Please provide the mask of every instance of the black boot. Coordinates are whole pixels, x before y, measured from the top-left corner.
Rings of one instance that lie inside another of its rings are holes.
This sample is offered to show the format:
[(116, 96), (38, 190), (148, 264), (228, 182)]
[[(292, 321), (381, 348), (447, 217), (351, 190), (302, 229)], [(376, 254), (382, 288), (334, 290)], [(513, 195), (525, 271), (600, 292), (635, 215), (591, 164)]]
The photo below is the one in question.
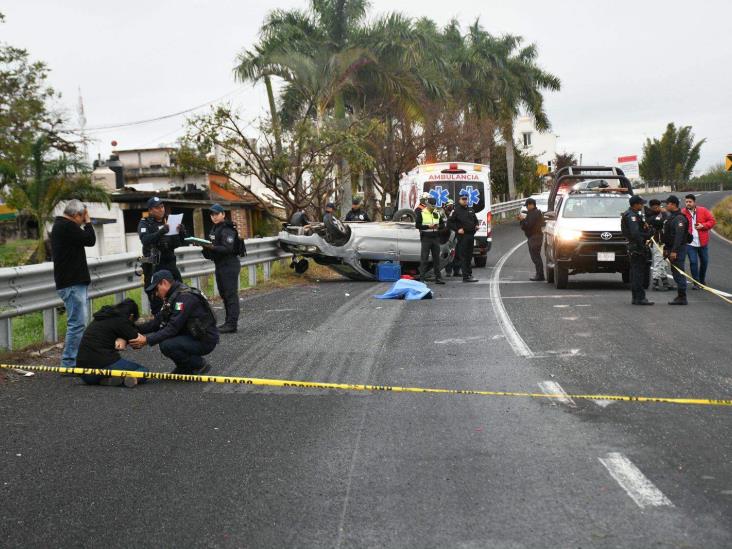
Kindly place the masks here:
[(669, 301), (669, 305), (688, 305), (687, 297), (686, 292), (685, 290), (678, 290), (678, 294), (676, 298), (670, 302)]

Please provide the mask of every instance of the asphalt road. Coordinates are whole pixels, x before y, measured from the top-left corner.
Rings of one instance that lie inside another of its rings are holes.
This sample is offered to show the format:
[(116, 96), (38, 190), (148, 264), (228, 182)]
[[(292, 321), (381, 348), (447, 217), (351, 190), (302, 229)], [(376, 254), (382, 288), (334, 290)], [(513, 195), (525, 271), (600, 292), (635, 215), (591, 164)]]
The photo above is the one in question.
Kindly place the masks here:
[[(730, 547), (732, 538), (732, 408), (576, 400), (554, 401), (523, 398), (331, 391), (219, 385), (152, 383), (131, 390), (85, 386), (75, 379), (40, 375), (0, 386), (0, 544), (4, 547), (155, 547), (166, 546), (233, 547)], [(373, 300), (388, 284), (326, 282), (246, 298), (238, 335), (226, 336), (211, 357), (215, 373), (305, 380), (494, 390), (731, 398), (732, 364), (729, 360), (732, 306), (704, 292), (690, 292), (689, 307), (667, 307), (668, 293), (650, 293), (659, 304), (646, 308), (630, 307), (630, 292), (617, 275), (572, 276), (567, 291), (527, 281), (532, 268), (524, 245), (507, 255), (523, 239), (516, 225), (497, 227), (488, 268), (475, 271), (482, 283), (467, 285), (455, 280), (434, 288), (435, 300), (415, 302)], [(732, 245), (713, 236), (708, 284), (732, 293)], [(158, 372), (171, 369), (154, 349), (131, 355)], [(721, 196), (712, 192), (699, 198), (702, 205)]]

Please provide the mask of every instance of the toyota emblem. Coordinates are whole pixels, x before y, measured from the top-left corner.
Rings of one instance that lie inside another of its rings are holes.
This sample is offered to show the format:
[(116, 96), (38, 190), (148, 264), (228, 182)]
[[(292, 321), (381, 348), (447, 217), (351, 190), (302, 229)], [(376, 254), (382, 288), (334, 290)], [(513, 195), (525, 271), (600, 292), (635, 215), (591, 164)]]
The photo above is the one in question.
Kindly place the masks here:
[(604, 232), (601, 234), (601, 238), (604, 240), (610, 240), (612, 237), (612, 233), (608, 232)]

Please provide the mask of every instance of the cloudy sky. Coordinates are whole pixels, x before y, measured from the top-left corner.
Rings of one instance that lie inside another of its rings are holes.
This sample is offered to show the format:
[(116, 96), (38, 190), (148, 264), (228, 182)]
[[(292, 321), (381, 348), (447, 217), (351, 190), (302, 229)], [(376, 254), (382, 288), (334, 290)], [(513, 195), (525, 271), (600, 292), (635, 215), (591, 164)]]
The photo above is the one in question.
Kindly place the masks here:
[[(692, 126), (698, 138), (707, 138), (698, 167), (701, 171), (721, 161), (725, 153), (732, 153), (732, 129), (729, 0), (666, 1), (576, 0), (506, 2), (497, 0), (373, 0), (371, 16), (396, 9), (413, 17), (428, 16), (443, 24), (454, 16), (466, 25), (478, 17), (492, 33), (517, 33), (539, 46), (541, 64), (562, 79), (562, 91), (547, 97), (547, 108), (560, 151), (581, 153), (585, 163), (613, 164), (617, 156), (640, 153), (645, 138), (660, 135), (669, 121)], [(176, 113), (221, 97), (240, 106), (248, 119), (261, 114), (266, 100), (262, 87), (243, 86), (233, 81), (232, 70), (237, 52), (252, 45), (265, 14), (273, 8), (305, 7), (307, 0), (145, 0), (110, 1), (104, 0), (6, 0), (1, 7), (7, 22), (0, 27), (0, 40), (28, 49), (33, 57), (49, 64), (51, 84), (63, 94), (61, 101), (75, 123), (79, 87), (83, 96), (88, 128), (130, 122)], [(181, 133), (184, 116), (153, 123), (92, 133), (96, 140), (89, 153), (108, 155), (114, 138), (122, 149), (173, 142)]]

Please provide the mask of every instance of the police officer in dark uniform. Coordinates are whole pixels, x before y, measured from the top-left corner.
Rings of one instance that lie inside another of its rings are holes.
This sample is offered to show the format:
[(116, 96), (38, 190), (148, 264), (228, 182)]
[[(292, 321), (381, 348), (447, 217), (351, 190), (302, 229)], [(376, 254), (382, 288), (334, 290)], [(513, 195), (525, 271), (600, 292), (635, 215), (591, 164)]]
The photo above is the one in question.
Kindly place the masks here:
[(667, 211), (669, 215), (664, 224), (663, 231), (664, 255), (670, 262), (672, 275), (677, 286), (677, 297), (668, 304), (670, 305), (688, 305), (687, 296), (687, 279), (681, 274), (684, 270), (688, 240), (688, 220), (679, 207), (680, 201), (674, 194), (667, 198)]
[(647, 276), (649, 250), (647, 243), (652, 235), (641, 214), (645, 200), (638, 196), (632, 196), (629, 200), (630, 208), (622, 214), (621, 223), (621, 229), (623, 234), (628, 241), (628, 251), (630, 267), (630, 277), (633, 305), (654, 305), (651, 301), (647, 300), (644, 287)]
[(355, 196), (352, 200), (352, 207), (346, 215), (344, 220), (348, 222), (354, 221), (371, 222), (367, 212), (361, 209), (361, 199)]
[(150, 285), (144, 289), (148, 292), (155, 292), (163, 302), (163, 306), (153, 319), (137, 326), (139, 333), (138, 337), (128, 342), (133, 348), (138, 349), (147, 345), (152, 347), (159, 344), (162, 354), (174, 361), (175, 369), (170, 373), (179, 374), (204, 374), (210, 370), (210, 365), (203, 357), (213, 351), (219, 341), (219, 334), (214, 313), (205, 297), (198, 291), (175, 280), (173, 274), (167, 270), (161, 270), (154, 273)]
[[(137, 232), (143, 246), (142, 251), (143, 255), (142, 264), (145, 288), (149, 286), (154, 272), (165, 269), (171, 272), (177, 281), (182, 281), (181, 275), (176, 265), (176, 257), (174, 251), (177, 247), (182, 246), (185, 235), (185, 228), (182, 224), (178, 226), (178, 235), (168, 236), (169, 227), (165, 218), (165, 206), (161, 198), (156, 196), (149, 199), (147, 205), (149, 216), (141, 219)], [(156, 314), (162, 306), (162, 300), (158, 299), (153, 292), (147, 292), (152, 314)]]
[(472, 208), (468, 206), (468, 196), (466, 191), (461, 191), (459, 196), (458, 203), (448, 221), (449, 228), (457, 233), (457, 237), (456, 256), (460, 258), (463, 282), (476, 282), (479, 280), (472, 277), (472, 264), (474, 244), (474, 236), (479, 227), (479, 222), (477, 217)]
[(238, 292), (241, 267), (238, 254), (235, 248), (238, 238), (237, 229), (231, 221), (226, 219), (223, 206), (215, 203), (210, 209), (210, 218), (214, 224), (209, 235), (210, 246), (204, 245), (202, 252), (204, 257), (215, 262), (215, 273), (216, 283), (224, 304), (226, 315), (224, 323), (218, 327), (220, 333), (233, 333), (237, 332), (240, 309)]

